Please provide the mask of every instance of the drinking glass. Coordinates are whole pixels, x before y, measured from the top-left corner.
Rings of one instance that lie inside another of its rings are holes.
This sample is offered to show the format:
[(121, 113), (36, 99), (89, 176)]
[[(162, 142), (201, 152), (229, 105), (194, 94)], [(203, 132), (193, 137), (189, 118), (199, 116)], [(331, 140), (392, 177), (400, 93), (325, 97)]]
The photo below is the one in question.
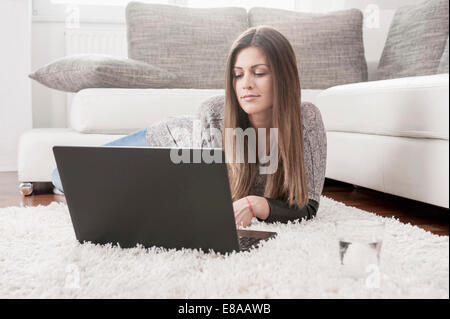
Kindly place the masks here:
[(384, 233), (385, 225), (384, 221), (365, 219), (347, 219), (335, 221), (336, 233), (338, 239), (341, 274), (356, 278), (361, 278), (368, 274), (375, 266), (378, 271), (380, 262), (380, 256)]

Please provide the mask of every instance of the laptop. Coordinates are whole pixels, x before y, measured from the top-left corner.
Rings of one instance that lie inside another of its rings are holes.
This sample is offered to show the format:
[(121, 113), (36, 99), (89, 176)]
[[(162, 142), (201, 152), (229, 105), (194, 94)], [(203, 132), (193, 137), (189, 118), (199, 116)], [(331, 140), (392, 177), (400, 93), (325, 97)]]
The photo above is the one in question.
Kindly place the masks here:
[[(271, 232), (237, 229), (235, 221), (224, 151), (220, 149), (177, 149), (177, 154), (189, 156), (190, 161), (172, 160), (174, 149), (168, 148), (117, 146), (54, 146), (53, 150), (77, 241), (118, 245), (123, 248), (131, 248), (139, 244), (146, 247), (158, 246), (170, 249), (192, 248), (207, 252), (211, 250), (222, 254), (248, 250), (259, 245), (262, 241), (276, 236), (276, 232)], [(217, 163), (206, 160), (205, 153), (213, 154), (211, 150), (220, 152), (221, 162)]]

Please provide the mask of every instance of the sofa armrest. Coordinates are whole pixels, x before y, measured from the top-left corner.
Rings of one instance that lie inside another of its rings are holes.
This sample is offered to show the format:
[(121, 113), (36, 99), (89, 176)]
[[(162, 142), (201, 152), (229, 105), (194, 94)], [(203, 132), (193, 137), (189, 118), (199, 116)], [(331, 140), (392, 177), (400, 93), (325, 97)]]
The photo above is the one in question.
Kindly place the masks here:
[(326, 89), (318, 95), (316, 105), (321, 111), (326, 131), (336, 131), (423, 138), (435, 138), (448, 140), (449, 130), (449, 74), (409, 77), (336, 86)]

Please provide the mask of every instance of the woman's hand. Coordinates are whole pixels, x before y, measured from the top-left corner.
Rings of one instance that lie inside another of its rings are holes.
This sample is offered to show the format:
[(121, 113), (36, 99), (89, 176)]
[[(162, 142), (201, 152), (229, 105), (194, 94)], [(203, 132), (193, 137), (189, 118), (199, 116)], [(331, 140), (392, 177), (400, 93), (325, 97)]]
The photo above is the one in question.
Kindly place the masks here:
[(257, 217), (264, 220), (268, 217), (270, 209), (266, 199), (260, 196), (248, 196), (233, 202), (233, 207), (235, 216), (236, 226), (246, 227), (250, 225), (253, 215), (250, 208), (250, 204), (251, 204), (253, 211)]

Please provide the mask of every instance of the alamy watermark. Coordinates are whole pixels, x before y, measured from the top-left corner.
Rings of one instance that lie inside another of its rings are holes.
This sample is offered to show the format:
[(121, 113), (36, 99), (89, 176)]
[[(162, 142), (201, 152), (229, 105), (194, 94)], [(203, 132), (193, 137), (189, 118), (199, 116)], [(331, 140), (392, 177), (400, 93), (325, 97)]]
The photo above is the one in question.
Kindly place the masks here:
[(365, 271), (368, 275), (365, 280), (365, 284), (367, 288), (372, 289), (376, 289), (380, 288), (381, 279), (381, 275), (382, 275), (378, 265), (376, 264), (370, 264), (366, 266)]
[(70, 3), (66, 5), (66, 13), (65, 24), (66, 28), (73, 29), (81, 28), (80, 27), (80, 6), (75, 3)]
[(79, 289), (80, 287), (80, 271), (79, 267), (75, 264), (71, 263), (72, 264), (67, 265), (65, 269), (66, 275), (64, 288), (70, 290), (75, 289)]
[[(222, 133), (220, 129), (216, 128), (210, 128), (208, 140), (213, 147), (194, 151), (192, 161), (191, 158), (191, 150), (184, 148), (172, 148), (170, 152), (171, 161), (176, 164), (183, 163), (201, 163), (202, 161), (206, 163), (221, 163), (224, 159), (226, 163), (245, 163), (245, 143), (247, 143), (247, 163), (256, 163), (258, 157), (260, 174), (271, 174), (275, 173), (278, 167), (278, 128), (269, 128), (269, 152), (267, 152), (267, 129), (250, 127), (244, 130), (241, 128), (225, 128), (225, 138), (226, 142), (225, 149), (225, 160), (222, 156)], [(203, 142), (201, 124), (201, 120), (194, 120), (193, 123), (192, 133), (186, 128), (180, 127), (172, 129), (171, 134), (177, 137), (184, 138), (192, 136), (191, 145), (196, 146), (201, 146)]]
[(380, 27), (380, 9), (378, 5), (376, 4), (368, 4), (364, 11), (364, 26), (369, 29), (379, 29)]

